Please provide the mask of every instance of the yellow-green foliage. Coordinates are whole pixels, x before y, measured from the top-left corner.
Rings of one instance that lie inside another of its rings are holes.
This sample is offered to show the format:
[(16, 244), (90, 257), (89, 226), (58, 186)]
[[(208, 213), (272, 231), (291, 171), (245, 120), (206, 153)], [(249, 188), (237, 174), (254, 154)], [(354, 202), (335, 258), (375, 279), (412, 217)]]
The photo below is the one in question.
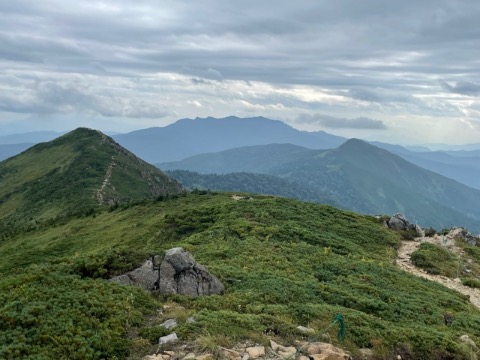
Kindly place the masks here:
[[(400, 235), (388, 230), (371, 218), (321, 205), (271, 197), (253, 196), (252, 200), (233, 201), (230, 194), (209, 194), (205, 193), (159, 201), (147, 201), (86, 217), (72, 219), (65, 223), (39, 224), (38, 230), (5, 237), (0, 243), (1, 262), (0, 267), (4, 279), (1, 288), (3, 304), (0, 313), (8, 309), (11, 318), (21, 317), (23, 310), (9, 294), (43, 287), (42, 268), (28, 264), (50, 263), (47, 267), (58, 279), (46, 286), (44, 299), (55, 299), (56, 293), (74, 293), (79, 289), (107, 304), (108, 311), (117, 311), (105, 317), (88, 310), (88, 300), (62, 302), (63, 311), (71, 317), (74, 329), (87, 314), (95, 321), (111, 321), (115, 334), (109, 328), (100, 326), (98, 334), (102, 341), (90, 341), (91, 336), (81, 332), (79, 336), (89, 358), (120, 356), (128, 351), (129, 342), (116, 353), (117, 340), (131, 326), (138, 326), (146, 341), (151, 343), (164, 331), (158, 328), (158, 321), (141, 324), (127, 303), (133, 301), (138, 315), (150, 313), (155, 300), (138, 291), (92, 278), (106, 277), (136, 266), (143, 256), (158, 254), (169, 248), (180, 246), (190, 251), (199, 263), (207, 266), (225, 285), (225, 294), (221, 296), (190, 298), (182, 296), (161, 296), (159, 300), (173, 302), (184, 307), (189, 316), (193, 316), (197, 322), (187, 322), (185, 316), (178, 316), (179, 324), (175, 330), (182, 340), (205, 339), (199, 346), (214, 349), (217, 345), (249, 339), (256, 342), (267, 342), (267, 336), (279, 337), (285, 343), (305, 336), (296, 330), (297, 325), (312, 326), (318, 335), (330, 325), (339, 311), (345, 316), (347, 327), (347, 340), (341, 345), (354, 351), (360, 347), (369, 347), (393, 357), (398, 348), (407, 349), (418, 359), (466, 358), (465, 348), (458, 345), (458, 336), (468, 334), (477, 342), (480, 331), (480, 314), (469, 303), (467, 298), (451, 290), (403, 272), (392, 265)], [(16, 337), (29, 338), (32, 328), (26, 327), (4, 329), (2, 351), (16, 347)], [(62, 314), (46, 312), (34, 327), (39, 328), (53, 320), (50, 316), (61, 318)], [(54, 342), (46, 342), (35, 351), (56, 351), (61, 354)], [(444, 313), (452, 314), (455, 318), (449, 328), (442, 323)], [(33, 281), (13, 273), (24, 267), (27, 274), (37, 279)], [(330, 327), (327, 334), (336, 342), (336, 327)]]

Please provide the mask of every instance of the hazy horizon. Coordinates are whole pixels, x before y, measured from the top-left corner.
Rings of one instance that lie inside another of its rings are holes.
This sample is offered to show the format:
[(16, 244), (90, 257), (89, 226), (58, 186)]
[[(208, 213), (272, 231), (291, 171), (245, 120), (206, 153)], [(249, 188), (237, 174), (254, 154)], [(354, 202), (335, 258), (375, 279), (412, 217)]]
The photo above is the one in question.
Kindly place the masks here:
[[(409, 147), (425, 147), (432, 151), (441, 150), (471, 150), (472, 146), (476, 149), (480, 149), (480, 141), (473, 143), (455, 144), (441, 143), (388, 143), (394, 145), (399, 145)], [(7, 133), (5, 134), (1, 133), (0, 138), (19, 135), (31, 134), (44, 132), (47, 133), (55, 133), (60, 136), (76, 129), (75, 127), (63, 130), (37, 130), (18, 132)], [(112, 130), (104, 130), (93, 127), (89, 127), (93, 129), (99, 130), (108, 135), (111, 136), (119, 135), (141, 130), (146, 130), (147, 128), (139, 128), (123, 132)], [(182, 119), (178, 119), (171, 124), (164, 125), (159, 127), (165, 127), (171, 125), (180, 120), (194, 120), (198, 119), (201, 120), (206, 118), (186, 118)], [(373, 139), (372, 140), (359, 138), (361, 140), (375, 142), (382, 142), (384, 141)], [(325, 131), (327, 133), (332, 135), (341, 136), (331, 131)], [(302, 130), (307, 132), (320, 131), (324, 130)], [(345, 137), (346, 139), (357, 138), (359, 137)], [(300, 130), (294, 126), (287, 124), (295, 129)], [(269, 120), (277, 120), (275, 119), (266, 119)], [(155, 128), (156, 126), (149, 128)], [(1, 140), (0, 144), (2, 144)]]

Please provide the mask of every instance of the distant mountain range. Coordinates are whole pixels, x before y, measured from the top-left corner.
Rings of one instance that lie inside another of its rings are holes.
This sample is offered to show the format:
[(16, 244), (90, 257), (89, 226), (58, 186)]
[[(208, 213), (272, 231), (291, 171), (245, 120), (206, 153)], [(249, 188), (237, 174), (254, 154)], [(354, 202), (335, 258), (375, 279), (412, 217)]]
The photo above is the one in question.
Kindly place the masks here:
[(400, 156), (406, 160), (414, 164), (460, 182), (466, 185), (480, 190), (480, 150), (462, 151), (411, 151), (401, 146), (382, 143), (380, 142), (371, 142), (371, 144), (389, 151)]
[[(297, 130), (279, 121), (258, 117), (241, 119), (233, 116), (221, 119), (211, 118), (182, 119), (171, 125), (140, 130), (124, 134), (108, 132), (119, 143), (142, 158), (151, 163), (158, 163), (176, 161), (195, 155), (221, 151), (238, 147), (273, 144), (292, 144), (311, 149), (325, 149), (334, 148), (345, 142), (347, 139), (323, 132), (309, 132)], [(458, 147), (439, 144), (433, 146), (452, 149), (448, 151), (432, 151), (428, 148), (423, 146), (409, 146), (405, 147), (378, 142), (370, 142), (375, 146), (383, 148), (419, 166), (458, 181), (473, 188), (480, 189), (480, 144), (467, 144), (464, 148), (469, 150), (462, 150)], [(57, 132), (46, 131), (0, 136), (0, 161), (19, 153), (35, 143), (52, 140), (62, 134)]]
[(13, 144), (30, 143), (34, 144), (48, 141), (52, 140), (64, 134), (63, 132), (47, 131), (37, 131), (33, 132), (21, 133), (16, 134), (4, 135), (0, 136), (0, 144)]
[[(480, 232), (480, 191), (417, 166), (392, 153), (356, 139), (352, 139), (333, 150), (313, 150), (291, 145), (271, 145), (239, 148), (212, 154), (199, 155), (177, 162), (160, 164), (163, 170), (186, 170), (204, 173), (224, 174), (234, 172), (247, 172), (260, 173), (277, 176), (302, 189), (302, 192), (314, 193), (328, 203), (355, 211), (374, 214), (389, 214), (401, 212), (424, 226), (444, 227), (463, 225), (474, 231)], [(298, 193), (296, 197), (305, 199), (304, 195)], [(202, 183), (208, 187), (208, 183)]]
[(255, 145), (263, 145), (275, 143), (285, 143), (303, 146), (314, 149), (327, 149), (336, 147), (347, 139), (320, 131), (316, 132), (299, 131), (280, 121), (267, 119), (262, 117), (248, 118), (240, 118), (231, 116), (224, 119), (210, 118), (183, 119), (165, 127), (151, 128), (118, 135), (113, 137), (116, 141), (148, 162), (155, 163), (180, 160), (193, 155), (211, 152), (216, 152), (232, 148)]
[(125, 201), (149, 198), (161, 195), (181, 193), (183, 189), (177, 182), (169, 178), (157, 168), (141, 160), (133, 154), (119, 145), (111, 138), (95, 130), (80, 128), (49, 142), (38, 144), (19, 154), (0, 163), (0, 222), (8, 228), (10, 223), (36, 222), (70, 214), (86, 214), (96, 207), (103, 205), (111, 205)]

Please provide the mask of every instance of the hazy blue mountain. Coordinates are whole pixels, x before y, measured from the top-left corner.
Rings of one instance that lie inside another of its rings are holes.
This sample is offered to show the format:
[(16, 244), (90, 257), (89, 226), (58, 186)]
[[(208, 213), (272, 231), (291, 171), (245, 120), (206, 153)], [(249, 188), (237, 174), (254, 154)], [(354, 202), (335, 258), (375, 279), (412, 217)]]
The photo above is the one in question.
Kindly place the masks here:
[(218, 174), (222, 174), (235, 172), (268, 173), (273, 168), (287, 161), (294, 161), (304, 158), (306, 154), (313, 150), (290, 144), (269, 144), (265, 145), (250, 146), (226, 150), (216, 153), (210, 153), (192, 156), (177, 162), (170, 162), (157, 164), (161, 169), (168, 170), (186, 169), (203, 174), (207, 174), (211, 173)]
[(299, 131), (280, 121), (267, 119), (262, 117), (246, 118), (238, 118), (233, 116), (221, 119), (209, 117), (210, 118), (183, 119), (165, 127), (159, 127), (140, 130), (125, 134), (113, 136), (120, 144), (147, 161), (154, 163), (180, 160), (190, 156), (204, 153), (215, 152), (238, 147), (279, 143), (288, 143), (314, 149), (326, 149), (336, 147), (347, 139), (322, 132), (313, 132)]
[(465, 150), (447, 151), (443, 151), (446, 153), (452, 156), (457, 157), (480, 157), (480, 149), (476, 150)]
[[(161, 165), (165, 169), (182, 169), (187, 170), (200, 169), (220, 173), (237, 171), (260, 172), (280, 177), (296, 184), (304, 191), (314, 192), (320, 197), (346, 209), (373, 214), (378, 213), (391, 214), (397, 212), (402, 212), (413, 221), (417, 221), (424, 226), (445, 227), (456, 225), (463, 225), (475, 231), (480, 231), (480, 191), (466, 186), (456, 181), (424, 169), (405, 160), (399, 156), (356, 139), (351, 139), (337, 148), (330, 150), (313, 150), (293, 148), (289, 145), (271, 145), (255, 147), (253, 152), (251, 147), (234, 149), (217, 154), (207, 154), (180, 162)], [(264, 155), (272, 152), (272, 147), (278, 149), (284, 147), (283, 153), (290, 156), (281, 155), (270, 158)], [(252, 160), (252, 153), (258, 154)], [(222, 171), (222, 164), (226, 167)]]
[(394, 145), (378, 142), (370, 142), (376, 146), (385, 149), (400, 156), (406, 160), (414, 164), (460, 182), (466, 185), (480, 190), (480, 150), (460, 151), (424, 151), (420, 152), (416, 151), (411, 151), (399, 145)]
[(426, 144), (425, 146), (432, 150), (437, 151), (465, 151), (480, 150), (480, 143), (465, 144), (459, 145), (454, 145), (438, 143), (433, 143), (435, 144)]
[(0, 161), (4, 160), (8, 158), (16, 155), (34, 145), (33, 143), (24, 143), (20, 144), (0, 144)]
[(49, 141), (54, 139), (58, 137), (63, 134), (62, 132), (46, 131), (38, 131), (34, 132), (21, 133), (8, 135), (0, 136), (0, 144), (17, 144), (15, 145), (24, 144), (34, 144)]

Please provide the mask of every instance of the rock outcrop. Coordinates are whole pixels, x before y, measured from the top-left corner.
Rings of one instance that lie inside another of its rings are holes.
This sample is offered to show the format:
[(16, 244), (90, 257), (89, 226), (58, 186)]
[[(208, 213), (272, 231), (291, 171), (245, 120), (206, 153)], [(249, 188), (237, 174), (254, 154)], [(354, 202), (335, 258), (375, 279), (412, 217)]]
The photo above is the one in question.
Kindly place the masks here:
[(128, 273), (110, 279), (110, 281), (119, 283), (125, 285), (136, 285), (148, 291), (158, 291), (162, 294), (178, 294), (194, 296), (199, 296), (217, 294), (222, 294), (224, 291), (224, 286), (217, 277), (213, 275), (203, 266), (197, 263), (190, 253), (181, 248), (175, 248), (167, 250), (163, 256), (155, 256), (151, 259), (146, 261), (138, 268)]
[(417, 238), (418, 237), (423, 237), (425, 234), (421, 227), (415, 224), (411, 224), (408, 220), (403, 214), (398, 213), (394, 215), (390, 218), (390, 219), (386, 221), (386, 226), (392, 229), (401, 231), (410, 230), (415, 230)]
[(411, 225), (409, 221), (407, 219), (403, 214), (398, 213), (394, 215), (387, 221), (387, 226), (392, 229), (397, 230), (409, 230)]
[(130, 272), (110, 279), (110, 281), (119, 283), (123, 285), (133, 285), (138, 286), (147, 291), (152, 291), (158, 288), (158, 270), (155, 270), (154, 264), (152, 260), (147, 260), (138, 268)]
[[(467, 229), (461, 228), (459, 232), (458, 230), (456, 233), (456, 235), (462, 238), (468, 245), (475, 246), (479, 246), (480, 244), (480, 238), (471, 234)], [(454, 227), (451, 231), (451, 232), (457, 229), (455, 228)]]
[(197, 296), (216, 294), (221, 294), (225, 291), (223, 284), (203, 266), (196, 263), (191, 254), (181, 248), (174, 248), (165, 252), (165, 254), (159, 268), (159, 290), (161, 294), (177, 294)]

